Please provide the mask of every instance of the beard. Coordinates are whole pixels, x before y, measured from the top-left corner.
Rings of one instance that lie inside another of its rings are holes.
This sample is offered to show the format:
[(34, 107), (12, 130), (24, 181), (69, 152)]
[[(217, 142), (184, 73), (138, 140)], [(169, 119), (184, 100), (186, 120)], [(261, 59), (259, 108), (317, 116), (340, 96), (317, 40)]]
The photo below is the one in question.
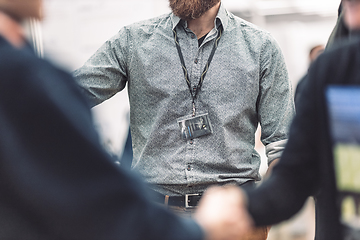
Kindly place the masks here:
[(200, 17), (206, 12), (220, 2), (220, 0), (169, 0), (170, 5), (170, 9), (171, 7), (173, 13), (180, 18), (187, 21), (188, 20), (196, 19)]

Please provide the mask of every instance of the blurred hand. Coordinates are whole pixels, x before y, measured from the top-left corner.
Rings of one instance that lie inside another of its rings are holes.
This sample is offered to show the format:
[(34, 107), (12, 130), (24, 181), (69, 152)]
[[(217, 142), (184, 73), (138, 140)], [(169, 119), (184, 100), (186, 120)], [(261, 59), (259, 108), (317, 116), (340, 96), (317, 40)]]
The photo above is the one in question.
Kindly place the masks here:
[(253, 226), (252, 220), (247, 211), (246, 206), (246, 200), (245, 195), (239, 187), (234, 185), (229, 185), (221, 187), (212, 187), (207, 190), (199, 202), (198, 208), (194, 215), (194, 218), (205, 231), (206, 235), (206, 240), (238, 240), (253, 230), (252, 224)]

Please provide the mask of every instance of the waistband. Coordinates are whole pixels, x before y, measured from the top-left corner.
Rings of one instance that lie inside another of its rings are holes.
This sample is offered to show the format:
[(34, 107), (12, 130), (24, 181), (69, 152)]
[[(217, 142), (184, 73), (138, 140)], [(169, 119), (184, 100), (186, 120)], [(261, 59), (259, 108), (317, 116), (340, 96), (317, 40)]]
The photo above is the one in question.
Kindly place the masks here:
[[(188, 208), (195, 208), (200, 200), (203, 194), (204, 193), (196, 193), (186, 194), (183, 196), (172, 196), (164, 195), (160, 193), (154, 191), (153, 197), (153, 201), (157, 203), (163, 204), (166, 206), (172, 206)], [(255, 182), (254, 180), (250, 180), (240, 186), (243, 188), (250, 188), (255, 186)]]

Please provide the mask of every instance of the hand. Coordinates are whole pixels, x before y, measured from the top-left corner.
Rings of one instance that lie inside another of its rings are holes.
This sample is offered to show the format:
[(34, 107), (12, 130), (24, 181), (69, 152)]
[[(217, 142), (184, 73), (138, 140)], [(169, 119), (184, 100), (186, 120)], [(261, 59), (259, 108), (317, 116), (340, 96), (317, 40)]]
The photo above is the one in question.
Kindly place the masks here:
[(239, 187), (234, 185), (228, 185), (221, 187), (212, 187), (207, 190), (199, 202), (198, 208), (194, 215), (194, 218), (205, 231), (206, 236), (205, 240), (237, 240), (248, 233), (253, 230), (252, 224), (253, 226), (252, 220), (246, 209), (246, 199), (245, 195)]

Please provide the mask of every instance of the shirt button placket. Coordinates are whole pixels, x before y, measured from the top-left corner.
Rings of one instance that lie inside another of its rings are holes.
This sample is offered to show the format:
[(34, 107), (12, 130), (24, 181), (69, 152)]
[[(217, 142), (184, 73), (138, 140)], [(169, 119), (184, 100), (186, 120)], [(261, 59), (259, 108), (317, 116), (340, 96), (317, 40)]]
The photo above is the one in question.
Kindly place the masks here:
[(193, 76), (192, 76), (195, 81), (194, 84), (197, 84), (201, 75), (202, 71), (201, 73), (200, 65), (202, 64), (199, 64), (201, 60), (201, 49), (198, 49), (197, 54), (194, 61), (194, 64), (192, 64), (192, 72)]
[(194, 139), (190, 139), (188, 142), (188, 153), (187, 153), (189, 158), (186, 158), (185, 167), (186, 177), (188, 185), (192, 182), (193, 182), (194, 175), (193, 170), (193, 166), (192, 164), (194, 160), (194, 154), (195, 141)]

